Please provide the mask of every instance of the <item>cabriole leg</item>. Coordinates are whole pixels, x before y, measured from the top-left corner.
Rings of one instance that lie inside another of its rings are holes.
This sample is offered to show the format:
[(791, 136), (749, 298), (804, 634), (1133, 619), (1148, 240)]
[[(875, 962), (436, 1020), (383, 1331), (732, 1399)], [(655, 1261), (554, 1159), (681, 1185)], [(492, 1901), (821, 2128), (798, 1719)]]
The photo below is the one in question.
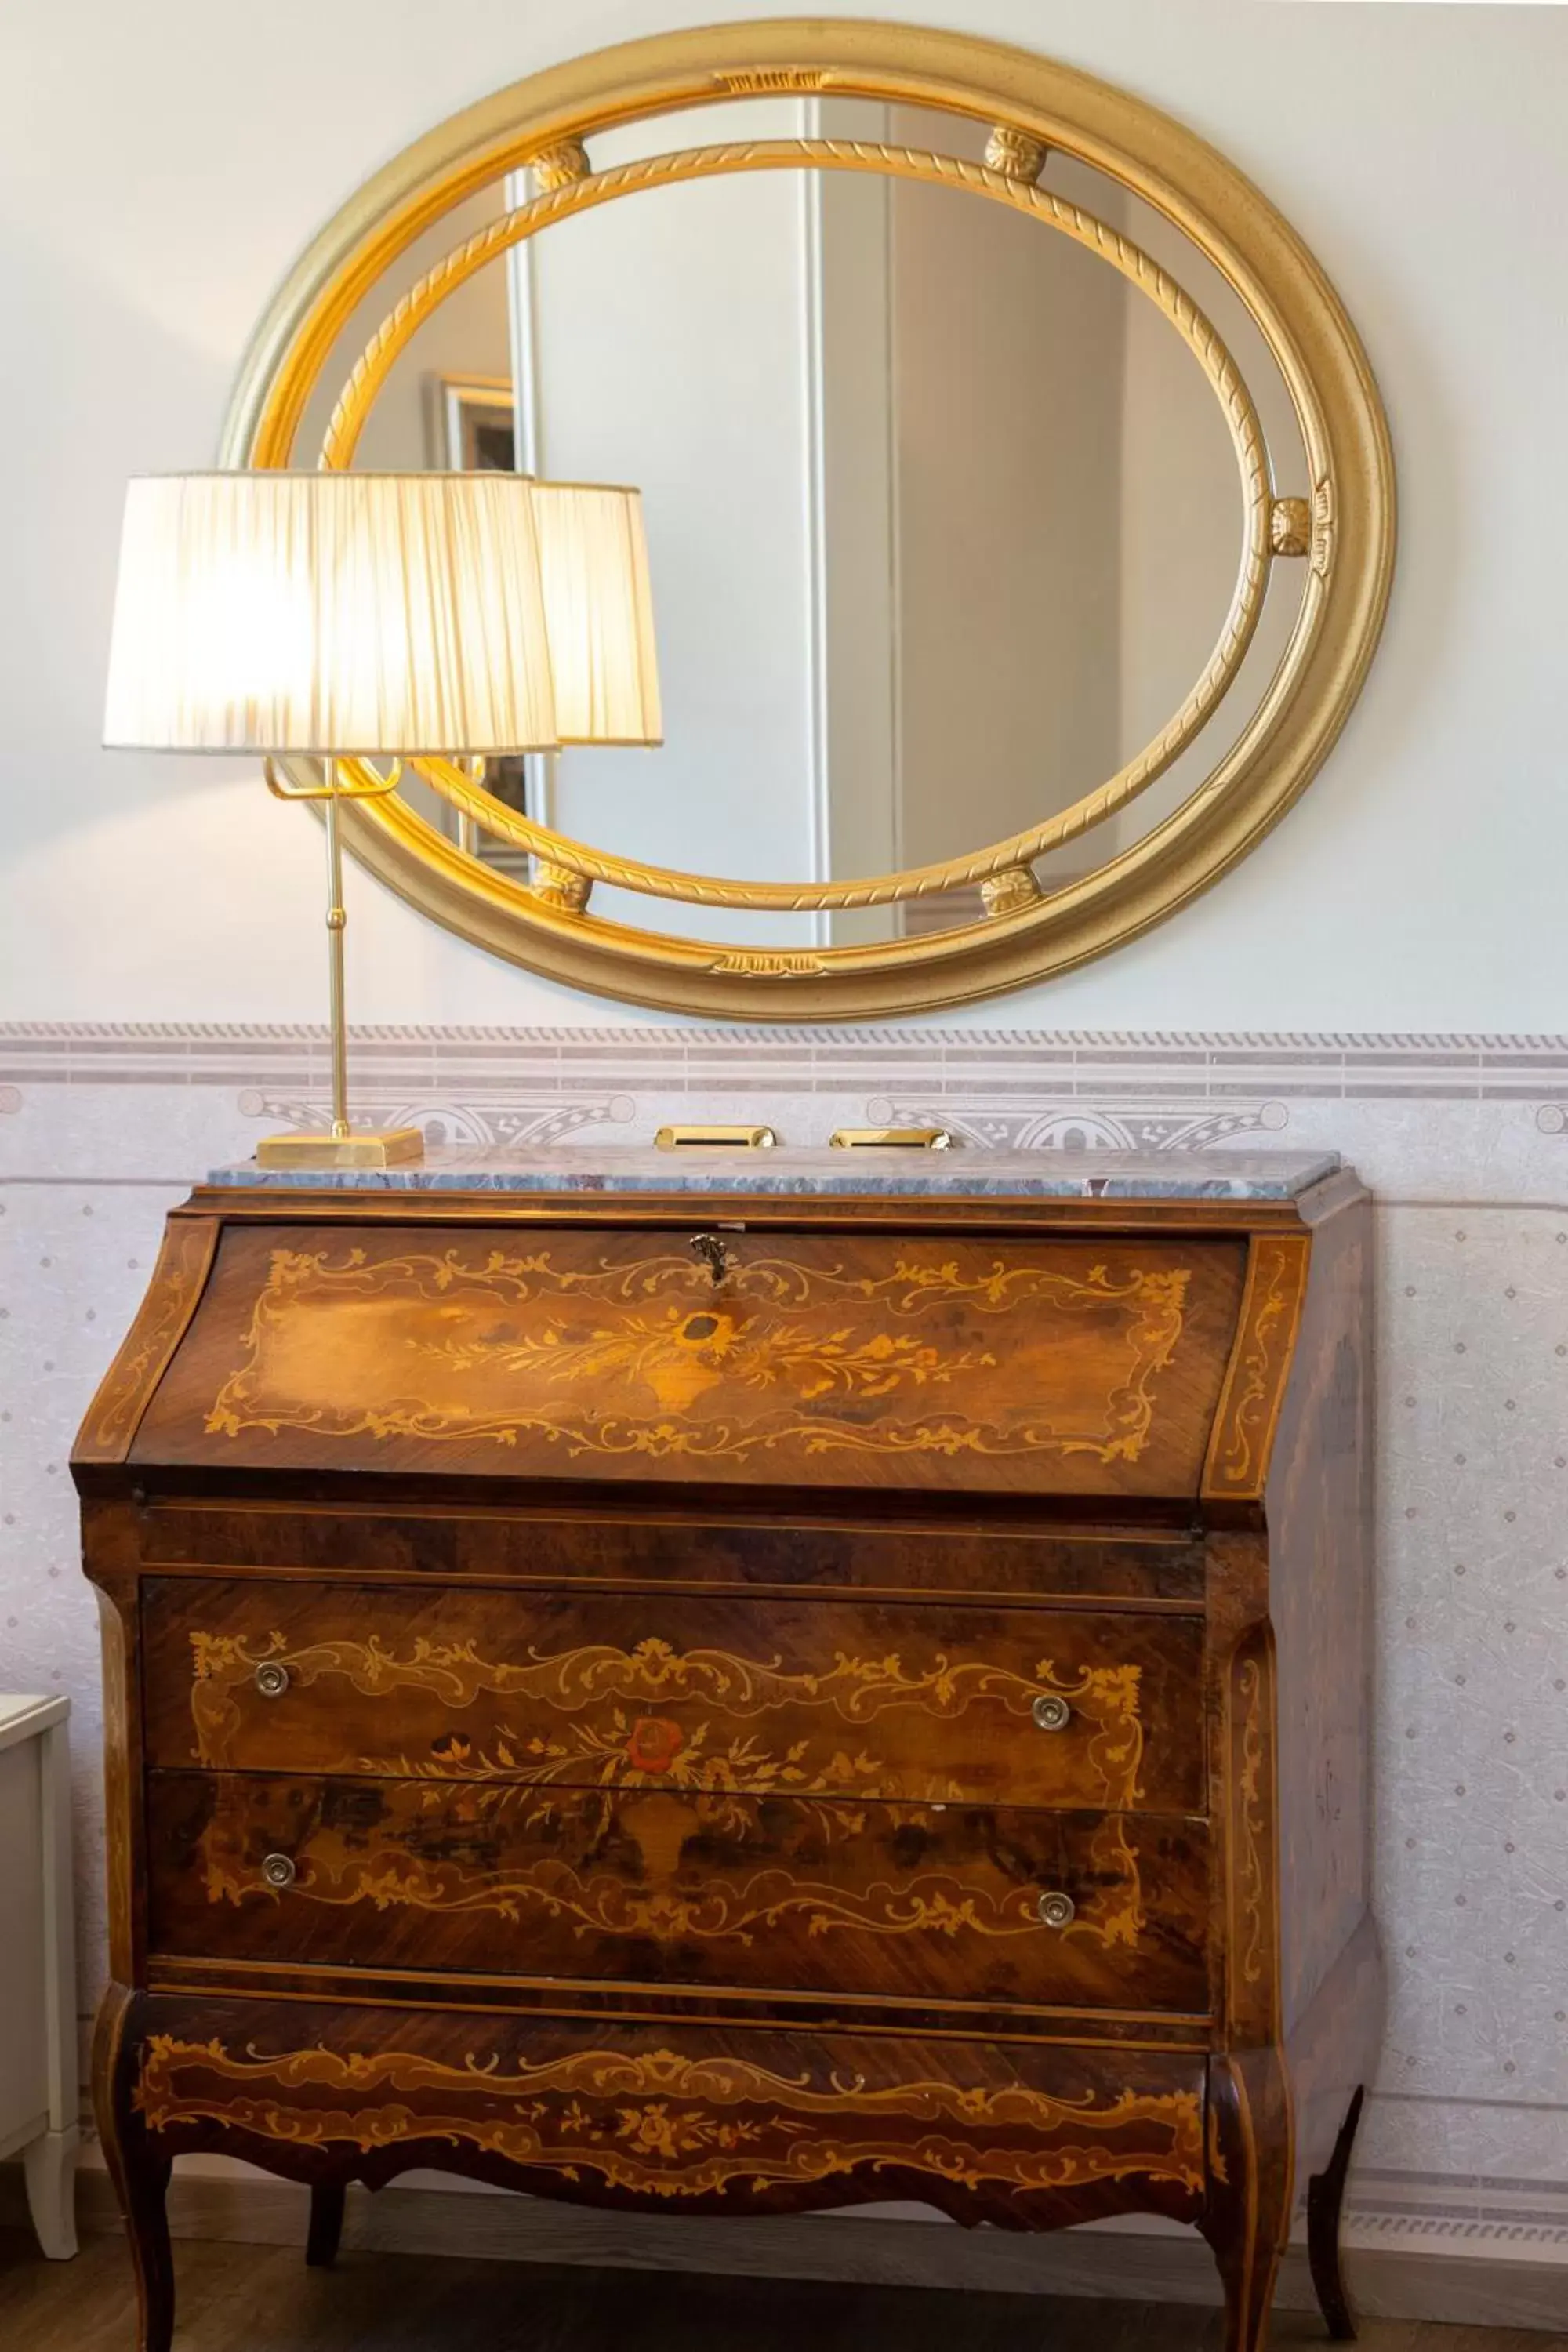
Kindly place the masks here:
[(1364, 2097), (1364, 2087), (1357, 2087), (1325, 2171), (1310, 2179), (1307, 2196), (1310, 2263), (1314, 2288), (1331, 2338), (1337, 2341), (1353, 2341), (1358, 2331), (1345, 2289), (1341, 2261), (1340, 2232), (1344, 2191)]
[(121, 1987), (111, 1986), (104, 1997), (98, 2021), (93, 2069), (94, 2105), (101, 2143), (127, 2229), (138, 2291), (139, 2313), (137, 2352), (170, 2352), (174, 2319), (174, 2282), (165, 2201), (173, 2163), (159, 2149), (133, 2105), (122, 2037), (132, 1998)]
[(1202, 2228), (1215, 2252), (1225, 2291), (1227, 2317), (1226, 2352), (1261, 2352), (1267, 2343), (1279, 2264), (1288, 2238), (1292, 2189), (1293, 2156), (1282, 2066), (1276, 2053), (1242, 2053), (1211, 2068), (1210, 2206)]
[(126, 2139), (106, 2128), (102, 2133), (106, 2156), (125, 2221), (138, 2289), (139, 2316), (137, 2352), (171, 2352), (174, 2316), (174, 2281), (164, 2199), (173, 2167), (168, 2159), (152, 2156), (144, 2137)]

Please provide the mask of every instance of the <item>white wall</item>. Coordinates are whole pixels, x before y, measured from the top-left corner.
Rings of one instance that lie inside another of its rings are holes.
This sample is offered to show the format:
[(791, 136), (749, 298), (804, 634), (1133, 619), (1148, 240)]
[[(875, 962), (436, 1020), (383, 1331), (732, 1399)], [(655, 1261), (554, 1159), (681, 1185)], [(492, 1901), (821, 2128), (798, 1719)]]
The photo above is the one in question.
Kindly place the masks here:
[[(1002, 1017), (1033, 1024), (1532, 1030), (1561, 1021), (1568, 960), (1560, 901), (1568, 859), (1560, 571), (1564, 478), (1554, 461), (1568, 348), (1560, 267), (1568, 150), (1560, 131), (1568, 15), (1549, 7), (1300, 5), (1300, 0), (856, 0), (853, 13), (927, 18), (1049, 50), (1163, 103), (1248, 168), (1313, 245), (1363, 331), (1392, 414), (1403, 493), (1402, 560), (1384, 654), (1332, 763), (1284, 827), (1212, 897), (1115, 959), (1011, 1002)], [(6, 294), (0, 447), (7, 455), (0, 632), (4, 890), (0, 1013), (16, 1018), (318, 1017), (317, 845), (307, 819), (275, 808), (241, 771), (100, 751), (96, 744), (121, 486), (131, 470), (207, 463), (249, 325), (303, 243), (356, 182), (440, 116), (569, 51), (713, 16), (711, 0), (588, 0), (569, 11), (486, 0), (437, 14), (416, 0), (275, 0), (262, 42), (248, 14), (200, 0), (10, 0), (0, 36), (0, 281)], [(361, 877), (349, 936), (358, 1005), (384, 1020), (622, 1018), (450, 941)]]

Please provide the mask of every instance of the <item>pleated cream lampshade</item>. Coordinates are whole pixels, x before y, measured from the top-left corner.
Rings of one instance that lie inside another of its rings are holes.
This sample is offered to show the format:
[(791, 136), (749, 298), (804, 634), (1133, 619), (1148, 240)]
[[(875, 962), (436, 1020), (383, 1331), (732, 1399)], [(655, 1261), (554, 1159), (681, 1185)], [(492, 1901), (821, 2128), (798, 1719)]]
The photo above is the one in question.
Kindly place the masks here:
[(640, 495), (635, 488), (535, 480), (532, 486), (554, 688), (556, 723), (560, 743), (651, 745), (663, 740), (649, 576)]
[[(532, 489), (525, 478), (499, 473), (398, 475), (276, 470), (141, 478), (129, 484), (103, 730), (109, 746), (321, 755), (502, 754), (555, 746), (559, 738)], [(606, 663), (590, 651), (584, 667), (598, 681)]]

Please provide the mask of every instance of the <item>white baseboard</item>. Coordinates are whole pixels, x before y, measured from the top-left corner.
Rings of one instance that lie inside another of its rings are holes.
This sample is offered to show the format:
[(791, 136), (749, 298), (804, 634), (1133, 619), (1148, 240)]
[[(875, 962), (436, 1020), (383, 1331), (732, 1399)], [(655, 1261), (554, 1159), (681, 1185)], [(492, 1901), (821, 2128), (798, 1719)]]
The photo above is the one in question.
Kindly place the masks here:
[[(719, 2221), (624, 2215), (453, 2185), (395, 2185), (374, 2196), (358, 2188), (350, 2192), (344, 2250), (605, 2267), (1214, 2305), (1220, 2300), (1213, 2258), (1194, 2231), (1112, 2224), (1031, 2238), (994, 2230), (964, 2231), (938, 2219), (852, 2211), (799, 2218)], [(1558, 2231), (1525, 2231), (1504, 2213), (1492, 2221), (1472, 2218), (1447, 2232), (1430, 2215), (1358, 2215), (1347, 2230), (1346, 2270), (1353, 2300), (1366, 2316), (1568, 2333), (1568, 2243), (1553, 2246)], [(305, 2189), (217, 2159), (178, 2164), (168, 2199), (174, 2236), (302, 2246), (309, 2202)], [(79, 2181), (79, 2226), (86, 2232), (118, 2227), (114, 2193), (95, 2147), (86, 2150)], [(1304, 2250), (1293, 2245), (1282, 2271), (1278, 2300), (1283, 2309), (1315, 2307)], [(26, 2221), (19, 2168), (0, 2168), (0, 2224)]]

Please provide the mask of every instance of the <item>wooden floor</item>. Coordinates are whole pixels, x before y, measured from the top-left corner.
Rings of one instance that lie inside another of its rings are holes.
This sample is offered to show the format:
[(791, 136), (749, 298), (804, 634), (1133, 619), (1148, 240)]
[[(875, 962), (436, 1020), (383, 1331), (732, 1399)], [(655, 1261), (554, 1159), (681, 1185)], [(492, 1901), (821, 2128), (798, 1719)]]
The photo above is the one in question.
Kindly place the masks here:
[[(175, 2247), (181, 2315), (174, 2352), (1216, 2352), (1222, 2341), (1218, 2317), (1194, 2310), (1010, 2296), (686, 2276), (347, 2252), (332, 2273), (307, 2272), (298, 2250), (186, 2240)], [(26, 2233), (0, 2231), (0, 2344), (6, 2352), (132, 2352), (135, 2305), (127, 2258), (119, 2239), (89, 2236), (75, 2263), (47, 2263)], [(1386, 2321), (1368, 2325), (1361, 2339), (1366, 2352), (1568, 2352), (1568, 2336)], [(1276, 2347), (1323, 2344), (1321, 2326), (1298, 2315), (1281, 2314), (1273, 2330)]]

